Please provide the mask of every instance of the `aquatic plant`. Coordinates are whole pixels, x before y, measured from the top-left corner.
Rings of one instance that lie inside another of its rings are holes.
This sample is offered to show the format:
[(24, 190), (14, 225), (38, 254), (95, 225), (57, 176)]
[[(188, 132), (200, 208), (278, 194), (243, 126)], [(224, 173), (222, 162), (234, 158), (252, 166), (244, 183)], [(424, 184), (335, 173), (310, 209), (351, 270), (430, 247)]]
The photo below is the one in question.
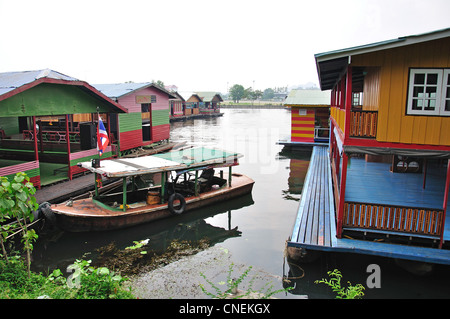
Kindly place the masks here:
[(336, 299), (356, 299), (360, 298), (364, 295), (363, 290), (365, 289), (363, 285), (359, 284), (354, 286), (348, 281), (348, 287), (342, 287), (341, 284), (342, 275), (340, 271), (336, 269), (332, 271), (328, 271), (327, 273), (331, 278), (330, 280), (324, 279), (314, 281), (316, 284), (323, 283), (331, 287), (333, 291), (337, 293)]
[(213, 289), (214, 289), (215, 293), (208, 292), (204, 286), (205, 285), (200, 284), (200, 287), (205, 294), (210, 297), (214, 299), (233, 299), (250, 298), (267, 299), (280, 292), (285, 292), (292, 289), (292, 287), (285, 288), (277, 290), (273, 290), (273, 285), (268, 286), (271, 283), (268, 283), (262, 288), (258, 290), (253, 290), (254, 276), (249, 282), (249, 288), (245, 291), (241, 291), (237, 288), (249, 274), (253, 266), (249, 266), (240, 276), (236, 278), (232, 278), (233, 269), (234, 263), (231, 263), (227, 274), (227, 278), (226, 282), (219, 282), (218, 285), (222, 286), (226, 285), (226, 289), (224, 291), (219, 287), (208, 279), (206, 277), (203, 273), (199, 273)]

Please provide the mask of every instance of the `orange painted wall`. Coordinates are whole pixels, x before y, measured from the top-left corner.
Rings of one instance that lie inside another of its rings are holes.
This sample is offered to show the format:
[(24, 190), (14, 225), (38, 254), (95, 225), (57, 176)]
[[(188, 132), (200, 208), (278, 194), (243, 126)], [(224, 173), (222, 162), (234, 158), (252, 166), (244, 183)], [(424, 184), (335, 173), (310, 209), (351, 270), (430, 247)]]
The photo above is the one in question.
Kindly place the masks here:
[[(296, 107), (291, 107), (291, 141), (296, 142), (314, 142), (314, 136), (315, 114), (314, 109), (308, 109)], [(307, 114), (299, 114), (299, 112), (304, 112)]]
[(368, 94), (368, 99), (364, 98), (364, 109), (376, 109), (375, 102), (378, 106), (378, 119), (377, 140), (381, 142), (408, 143), (430, 145), (441, 145), (450, 146), (450, 117), (440, 116), (428, 116), (406, 115), (409, 72), (410, 68), (450, 68), (450, 38), (438, 40), (370, 53), (352, 56), (352, 66), (369, 67), (363, 94)]

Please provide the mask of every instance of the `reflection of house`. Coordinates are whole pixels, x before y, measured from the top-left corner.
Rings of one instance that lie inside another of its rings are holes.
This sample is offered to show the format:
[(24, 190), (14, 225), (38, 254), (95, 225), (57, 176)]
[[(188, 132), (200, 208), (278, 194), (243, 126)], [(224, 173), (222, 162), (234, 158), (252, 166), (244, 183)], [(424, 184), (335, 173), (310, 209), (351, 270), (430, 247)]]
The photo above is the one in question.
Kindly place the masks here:
[(346, 235), (369, 238), (381, 238), (406, 242), (413, 242), (430, 247), (442, 247), (450, 238), (450, 226), (446, 217), (450, 178), (450, 29), (412, 36), (315, 55), (321, 90), (332, 90), (331, 103), (331, 122), (330, 153), (337, 207), (337, 238)]
[(329, 132), (330, 96), (330, 91), (310, 90), (305, 90), (299, 89), (297, 90), (292, 90), (284, 102), (285, 106), (291, 109), (291, 143), (301, 143), (328, 142)]
[(113, 132), (120, 146), (121, 152), (164, 140), (169, 139), (170, 135), (169, 111), (169, 99), (177, 97), (176, 96), (162, 88), (150, 82), (144, 83), (129, 83), (107, 84), (96, 84), (95, 87), (104, 94), (117, 102), (126, 109), (128, 110), (128, 114), (120, 114), (116, 117), (111, 119), (116, 124)]
[[(99, 158), (96, 143), (96, 132), (97, 112), (99, 112), (107, 130), (110, 132), (110, 117), (117, 113), (125, 113), (126, 110), (87, 83), (48, 69), (44, 70), (17, 72), (0, 73), (0, 176), (9, 176), (21, 171), (26, 172), (36, 187), (67, 178), (72, 179), (73, 175), (82, 171), (76, 164), (81, 161), (88, 161), (92, 158)], [(114, 152), (109, 145), (102, 158), (109, 158)]]

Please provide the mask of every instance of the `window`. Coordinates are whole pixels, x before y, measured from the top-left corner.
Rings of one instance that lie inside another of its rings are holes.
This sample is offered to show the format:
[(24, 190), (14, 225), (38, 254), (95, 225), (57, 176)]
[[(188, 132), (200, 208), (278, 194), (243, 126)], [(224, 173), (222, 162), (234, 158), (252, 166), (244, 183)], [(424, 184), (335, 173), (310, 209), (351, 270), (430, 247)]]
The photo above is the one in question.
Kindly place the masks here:
[(442, 115), (450, 116), (450, 69), (411, 69), (410, 72), (407, 110), (407, 114), (412, 115)]

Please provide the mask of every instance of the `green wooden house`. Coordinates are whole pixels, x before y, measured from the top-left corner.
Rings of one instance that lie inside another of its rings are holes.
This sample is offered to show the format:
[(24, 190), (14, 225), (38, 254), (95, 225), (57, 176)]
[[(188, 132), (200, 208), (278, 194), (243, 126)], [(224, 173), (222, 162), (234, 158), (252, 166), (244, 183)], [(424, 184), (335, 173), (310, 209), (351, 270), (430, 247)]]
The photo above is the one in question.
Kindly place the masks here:
[[(96, 130), (99, 113), (108, 131), (110, 131), (110, 113), (127, 113), (124, 108), (87, 83), (52, 70), (43, 70), (0, 73), (0, 176), (10, 176), (21, 171), (26, 172), (37, 188), (62, 179), (71, 179), (76, 174), (83, 171), (76, 163), (99, 157), (96, 145)], [(109, 145), (102, 158), (111, 157), (116, 151)]]

